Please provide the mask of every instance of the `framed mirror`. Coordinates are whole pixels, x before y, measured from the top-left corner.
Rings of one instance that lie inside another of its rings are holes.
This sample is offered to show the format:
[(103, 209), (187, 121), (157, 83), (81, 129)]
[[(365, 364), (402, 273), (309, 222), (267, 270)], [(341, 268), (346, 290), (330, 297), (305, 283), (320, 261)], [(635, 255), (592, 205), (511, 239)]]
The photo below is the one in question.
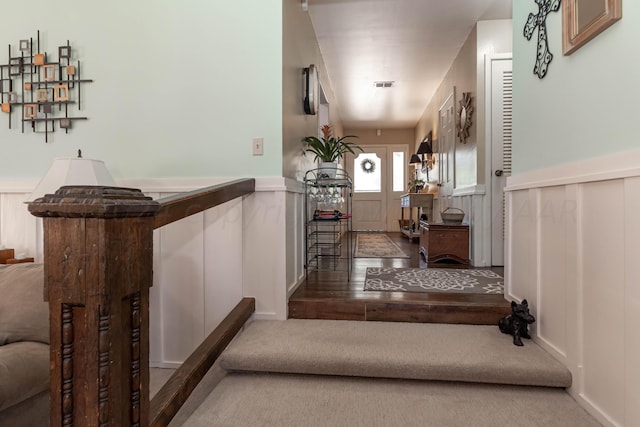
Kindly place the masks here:
[(620, 19), (622, 15), (621, 0), (564, 0), (562, 4), (563, 50), (563, 55), (570, 55), (607, 28)]
[(304, 95), (303, 104), (304, 112), (309, 115), (316, 115), (318, 110), (319, 96), (319, 86), (317, 72), (315, 65), (311, 64), (310, 66), (303, 69), (304, 79)]

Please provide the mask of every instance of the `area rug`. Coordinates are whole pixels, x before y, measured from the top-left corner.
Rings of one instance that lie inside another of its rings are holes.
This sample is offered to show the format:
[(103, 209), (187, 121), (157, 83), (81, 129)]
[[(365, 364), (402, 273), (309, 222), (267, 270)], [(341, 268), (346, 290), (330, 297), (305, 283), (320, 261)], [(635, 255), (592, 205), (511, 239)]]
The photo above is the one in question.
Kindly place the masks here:
[(364, 288), (365, 291), (431, 292), (471, 293), (488, 294), (504, 294), (504, 279), (498, 274), (490, 270), (469, 269), (433, 268), (398, 268), (368, 267), (366, 272)]
[(356, 241), (354, 257), (357, 258), (409, 258), (409, 256), (395, 243), (384, 233), (358, 233), (356, 236)]

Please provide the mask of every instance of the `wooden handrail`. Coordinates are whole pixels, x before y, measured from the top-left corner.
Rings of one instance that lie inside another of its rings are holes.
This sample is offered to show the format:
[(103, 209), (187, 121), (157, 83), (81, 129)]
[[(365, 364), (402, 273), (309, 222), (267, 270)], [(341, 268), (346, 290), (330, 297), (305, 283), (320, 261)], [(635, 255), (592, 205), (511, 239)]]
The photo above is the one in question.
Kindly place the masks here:
[(155, 221), (154, 228), (158, 228), (173, 222), (216, 206), (239, 197), (255, 192), (255, 179), (241, 179), (224, 183), (156, 200), (160, 205), (160, 209), (155, 216)]
[(28, 209), (34, 216), (43, 217), (45, 296), (50, 312), (50, 426), (133, 426), (140, 427), (165, 425), (171, 419), (224, 348), (255, 309), (255, 300), (244, 299), (222, 323), (189, 358), (162, 389), (154, 403), (153, 420), (151, 416), (149, 393), (149, 290), (153, 281), (153, 230), (159, 227), (253, 192), (255, 188), (255, 179), (243, 179), (155, 201), (135, 189), (94, 186), (74, 186), (64, 187), (29, 204)]
[(168, 425), (200, 381), (229, 343), (255, 311), (255, 298), (244, 298), (220, 324), (174, 373), (161, 389), (157, 393), (152, 400), (150, 406), (151, 420), (151, 426), (160, 427)]

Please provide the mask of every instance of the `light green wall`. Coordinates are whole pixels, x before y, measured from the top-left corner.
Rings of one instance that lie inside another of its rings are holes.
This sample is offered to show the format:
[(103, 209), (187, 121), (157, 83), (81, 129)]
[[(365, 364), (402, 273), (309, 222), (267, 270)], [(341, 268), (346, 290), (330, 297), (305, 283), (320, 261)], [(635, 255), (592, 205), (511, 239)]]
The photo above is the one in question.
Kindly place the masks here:
[[(28, 3), (7, 1), (2, 8), (3, 23), (0, 27), (0, 63), (7, 63), (7, 44), (17, 47), (18, 40), (34, 36), (40, 29), (43, 49), (57, 59), (57, 47), (70, 40), (74, 54), (82, 63), (83, 76), (95, 81), (83, 87), (81, 114), (89, 117), (89, 121), (77, 123), (69, 134), (56, 132), (48, 145), (44, 143), (44, 134), (20, 133), (18, 120), (12, 130), (8, 129), (6, 115), (0, 115), (0, 179), (28, 179), (41, 177), (54, 157), (73, 156), (77, 149), (82, 149), (86, 157), (103, 159), (116, 179), (175, 177), (282, 176), (282, 0), (209, 1), (205, 0), (174, 1), (170, 0), (113, 0), (106, 2), (71, 0), (34, 0)], [(255, 136), (264, 138), (264, 156), (251, 156), (252, 140)]]
[(638, 149), (638, 100), (640, 93), (640, 57), (637, 43), (640, 38), (640, 1), (624, 0), (622, 19), (571, 55), (562, 56), (562, 22), (561, 11), (548, 15), (547, 26), (550, 50), (554, 56), (546, 76), (542, 80), (533, 74), (538, 33), (534, 33), (531, 41), (527, 41), (522, 34), (529, 12), (537, 13), (537, 5), (532, 1), (513, 1), (514, 38), (513, 155), (513, 172), (517, 173), (602, 156), (610, 153)]

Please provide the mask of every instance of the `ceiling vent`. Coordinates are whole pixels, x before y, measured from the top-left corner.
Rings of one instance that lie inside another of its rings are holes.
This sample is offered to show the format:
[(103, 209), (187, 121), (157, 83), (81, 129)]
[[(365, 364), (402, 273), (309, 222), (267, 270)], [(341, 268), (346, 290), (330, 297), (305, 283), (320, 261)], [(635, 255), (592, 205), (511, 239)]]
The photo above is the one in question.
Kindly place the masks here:
[(374, 85), (376, 88), (388, 88), (393, 86), (394, 82), (395, 81), (376, 81), (375, 80)]

